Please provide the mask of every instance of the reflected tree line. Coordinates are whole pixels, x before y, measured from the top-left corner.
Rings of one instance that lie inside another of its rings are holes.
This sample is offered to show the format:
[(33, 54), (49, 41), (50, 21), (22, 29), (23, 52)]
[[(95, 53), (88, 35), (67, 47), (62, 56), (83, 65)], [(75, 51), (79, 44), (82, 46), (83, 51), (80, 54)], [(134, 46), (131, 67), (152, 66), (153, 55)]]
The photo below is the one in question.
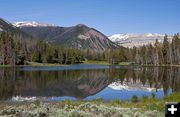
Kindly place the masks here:
[(93, 95), (99, 92), (109, 85), (110, 83), (114, 82), (119, 81), (123, 84), (124, 82), (131, 83), (135, 83), (139, 82), (144, 85), (148, 85), (149, 87), (153, 87), (157, 89), (163, 88), (165, 96), (170, 88), (174, 92), (180, 92), (180, 68), (172, 67), (137, 67), (135, 68), (124, 68), (118, 69), (112, 68), (108, 69), (88, 70), (73, 70), (51, 71), (21, 71), (17, 69), (11, 68), (0, 68), (0, 100), (6, 100), (10, 99), (14, 96), (38, 96), (42, 97), (61, 96), (70, 96), (82, 99), (88, 96)]
[(141, 85), (149, 85), (149, 87), (158, 89), (163, 88), (164, 90), (164, 94), (167, 95), (169, 89), (172, 89), (172, 92), (180, 92), (180, 68), (174, 67), (139, 67), (129, 70), (127, 70), (123, 72), (123, 70), (121, 70), (121, 75), (119, 76), (117, 72), (118, 72), (117, 70), (116, 73), (113, 74), (117, 75), (113, 77), (115, 77), (115, 80), (119, 80), (120, 77), (121, 83), (123, 83), (125, 81), (129, 83), (134, 83), (139, 82), (143, 84)]

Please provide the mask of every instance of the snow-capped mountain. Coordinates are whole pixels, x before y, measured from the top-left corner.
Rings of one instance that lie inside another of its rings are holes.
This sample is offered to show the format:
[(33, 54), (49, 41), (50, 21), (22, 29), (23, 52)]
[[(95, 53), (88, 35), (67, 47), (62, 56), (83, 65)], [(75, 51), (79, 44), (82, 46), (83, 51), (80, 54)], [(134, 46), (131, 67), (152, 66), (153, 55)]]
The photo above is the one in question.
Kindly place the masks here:
[(40, 23), (36, 22), (32, 21), (34, 22), (18, 22), (14, 23), (14, 27), (19, 27), (21, 30), (34, 38), (40, 39), (52, 44), (57, 44), (70, 47), (82, 49), (89, 49), (97, 51), (103, 51), (110, 48), (119, 48), (119, 46), (108, 39), (108, 37), (104, 35), (104, 34), (93, 28), (87, 26), (83, 24), (79, 24), (74, 26), (68, 27), (64, 27), (52, 25), (50, 25), (46, 23)]
[(108, 39), (108, 37), (99, 31), (93, 28), (87, 26), (83, 24), (79, 24), (74, 26), (69, 27), (65, 27), (54, 25), (49, 24), (45, 23), (40, 23), (32, 21), (30, 22), (17, 22), (12, 24), (5, 20), (1, 18), (0, 19), (0, 32), (2, 31), (6, 31), (14, 35), (19, 35), (24, 38), (35, 40), (42, 40), (50, 44), (54, 44), (59, 45), (70, 47), (72, 48), (87, 49), (95, 51), (104, 51), (107, 49), (116, 48), (120, 48), (120, 46), (119, 46)]
[[(114, 42), (119, 44), (120, 45), (125, 47), (129, 47), (131, 48), (135, 46), (136, 47), (143, 46), (141, 45), (154, 44), (157, 38), (159, 42), (163, 42), (164, 34), (153, 33), (139, 34), (128, 33), (126, 34), (115, 34), (109, 37), (110, 40)], [(171, 40), (171, 36), (169, 36), (170, 41)]]
[(53, 25), (45, 23), (41, 23), (33, 21), (31, 22), (17, 22), (13, 23), (14, 26), (19, 27), (43, 27), (54, 26), (56, 25)]
[(7, 32), (11, 34), (20, 36), (27, 39), (31, 39), (32, 37), (23, 31), (19, 28), (13, 25), (11, 25), (13, 24), (4, 19), (0, 18), (0, 32), (5, 31), (3, 32)]
[(149, 38), (160, 37), (164, 37), (164, 35), (163, 34), (153, 33), (139, 34), (128, 33), (126, 34), (115, 34), (109, 37), (112, 41), (119, 41), (124, 40), (130, 38)]
[(115, 34), (111, 36), (110, 35), (109, 39), (114, 42), (116, 42), (120, 41), (125, 40), (131, 37), (136, 36), (135, 34)]

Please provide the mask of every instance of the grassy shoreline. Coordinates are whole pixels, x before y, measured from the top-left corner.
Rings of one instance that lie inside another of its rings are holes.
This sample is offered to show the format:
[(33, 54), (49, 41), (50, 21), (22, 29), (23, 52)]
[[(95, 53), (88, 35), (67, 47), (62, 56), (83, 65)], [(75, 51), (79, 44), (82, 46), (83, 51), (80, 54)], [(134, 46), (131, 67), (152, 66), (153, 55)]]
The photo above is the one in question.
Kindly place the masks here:
[(14, 65), (16, 66), (12, 65), (0, 65), (0, 69), (2, 67), (19, 67), (32, 66), (46, 66), (44, 67), (48, 66), (46, 67), (51, 66), (67, 66), (67, 64), (58, 64), (44, 63), (30, 62), (29, 62), (25, 65)]
[(14, 116), (18, 115), (21, 116), (40, 116), (44, 115), (44, 117), (52, 116), (54, 117), (58, 116), (65, 117), (90, 117), (95, 116), (99, 117), (104, 116), (110, 117), (109, 116), (117, 117), (122, 116), (129, 116), (129, 117), (133, 116), (137, 116), (137, 117), (141, 116), (154, 117), (158, 116), (159, 117), (164, 116), (164, 107), (166, 102), (179, 102), (180, 100), (180, 93), (177, 93), (169, 95), (161, 99), (157, 99), (153, 97), (147, 98), (149, 97), (144, 97), (134, 102), (123, 101), (117, 100), (113, 100), (108, 102), (101, 99), (98, 99), (90, 101), (76, 101), (66, 100), (59, 102), (41, 102), (38, 100), (34, 102), (30, 103), (26, 103), (8, 104), (0, 104), (0, 116), (5, 116), (9, 115)]
[[(14, 65), (16, 66), (12, 65), (0, 65), (0, 69), (2, 67), (18, 67), (33, 66), (46, 66), (44, 67), (48, 66), (46, 67), (51, 66), (63, 66), (74, 65), (72, 64), (62, 64), (54, 63), (56, 64), (50, 63), (43, 63), (31, 62), (27, 62), (27, 64), (25, 65)], [(149, 64), (145, 65), (145, 64), (143, 65), (133, 64), (129, 62), (121, 62), (117, 64), (114, 65), (125, 66), (134, 66), (149, 67), (180, 67), (180, 65), (157, 65)], [(81, 63), (79, 64), (90, 64), (105, 65), (113, 65), (106, 61), (96, 61), (90, 60), (88, 61), (84, 61)]]

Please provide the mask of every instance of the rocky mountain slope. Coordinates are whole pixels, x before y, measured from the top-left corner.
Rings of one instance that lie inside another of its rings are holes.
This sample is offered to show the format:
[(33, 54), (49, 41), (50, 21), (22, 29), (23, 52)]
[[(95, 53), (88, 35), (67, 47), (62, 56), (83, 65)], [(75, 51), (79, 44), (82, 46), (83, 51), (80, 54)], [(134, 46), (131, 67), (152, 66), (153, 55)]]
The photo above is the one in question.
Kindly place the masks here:
[(101, 51), (111, 48), (115, 48), (120, 47), (111, 41), (103, 34), (95, 29), (94, 29), (82, 24), (79, 24), (75, 26), (69, 27), (62, 27), (51, 25), (46, 24), (42, 23), (30, 22), (21, 22), (19, 23), (14, 23), (14, 26), (19, 27), (25, 32), (28, 34), (29, 34), (36, 38), (42, 39), (48, 42), (48, 43), (64, 45), (70, 47), (82, 49), (87, 49)]

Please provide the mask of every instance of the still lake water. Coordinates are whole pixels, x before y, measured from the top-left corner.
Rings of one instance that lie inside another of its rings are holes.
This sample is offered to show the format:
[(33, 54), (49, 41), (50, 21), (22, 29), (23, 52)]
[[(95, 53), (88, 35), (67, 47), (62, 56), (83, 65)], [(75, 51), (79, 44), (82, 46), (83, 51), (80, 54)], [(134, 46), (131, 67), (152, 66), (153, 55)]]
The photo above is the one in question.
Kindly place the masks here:
[(65, 99), (78, 100), (91, 100), (95, 99), (102, 98), (107, 101), (115, 99), (126, 100), (130, 100), (133, 95), (137, 95), (138, 97), (147, 96), (151, 96), (153, 92), (157, 98), (161, 98), (165, 95), (175, 92), (180, 92), (180, 68), (174, 67), (139, 67), (117, 66), (95, 65), (89, 65), (80, 64), (76, 65), (65, 66), (43, 67), (28, 67), (6, 68), (0, 68), (0, 102), (10, 102), (33, 101), (37, 99), (44, 101), (60, 101)]

